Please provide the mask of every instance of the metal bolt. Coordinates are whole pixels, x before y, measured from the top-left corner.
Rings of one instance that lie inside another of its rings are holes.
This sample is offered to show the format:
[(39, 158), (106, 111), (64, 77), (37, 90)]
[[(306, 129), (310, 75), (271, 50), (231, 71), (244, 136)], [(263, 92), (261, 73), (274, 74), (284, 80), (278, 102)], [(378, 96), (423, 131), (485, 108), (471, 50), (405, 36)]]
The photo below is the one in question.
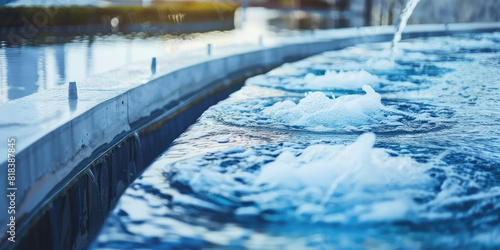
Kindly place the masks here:
[(77, 89), (76, 82), (70, 82), (69, 85), (68, 94), (68, 98), (71, 99), (78, 99)]
[(152, 59), (151, 68), (151, 72), (153, 75), (156, 74), (156, 57), (153, 57)]
[(212, 46), (211, 44), (207, 44), (207, 55), (210, 56), (211, 56), (211, 52)]

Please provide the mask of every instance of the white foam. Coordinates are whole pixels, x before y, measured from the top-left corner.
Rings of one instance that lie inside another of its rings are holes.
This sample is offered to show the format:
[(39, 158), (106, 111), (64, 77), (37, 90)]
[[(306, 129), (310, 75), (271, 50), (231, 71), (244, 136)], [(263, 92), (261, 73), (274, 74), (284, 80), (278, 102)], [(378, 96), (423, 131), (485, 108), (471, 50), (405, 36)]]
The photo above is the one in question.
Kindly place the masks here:
[[(176, 164), (174, 181), (187, 184), (195, 193), (212, 201), (214, 205), (210, 206), (197, 199), (185, 199), (184, 195), (178, 194), (173, 203), (186, 204), (211, 210), (232, 206), (236, 208), (234, 212), (235, 216), (244, 217), (260, 216), (269, 221), (296, 219), (302, 221), (330, 223), (342, 223), (405, 220), (418, 213), (419, 207), (412, 202), (412, 197), (420, 197), (422, 190), (430, 186), (431, 179), (425, 172), (429, 166), (418, 163), (409, 157), (399, 156), (391, 156), (386, 149), (374, 148), (375, 136), (372, 132), (361, 135), (353, 144), (346, 145), (316, 144), (300, 149), (292, 145), (269, 150), (265, 149), (229, 150), (220, 153), (220, 160), (210, 159), (210, 164), (205, 166), (206, 162), (198, 160)], [(245, 161), (229, 166), (220, 166), (226, 159), (222, 156), (227, 153), (232, 157), (244, 157)], [(253, 169), (255, 165), (261, 165), (258, 169), (246, 171), (247, 167)], [(265, 154), (279, 154), (276, 158)], [(264, 211), (275, 211), (278, 213), (268, 213)]]
[(491, 40), (486, 38), (478, 39), (472, 39), (452, 37), (446, 37), (444, 38), (431, 38), (426, 41), (418, 41), (404, 42), (400, 43), (401, 47), (406, 50), (413, 51), (429, 51), (433, 50), (452, 51), (457, 51), (461, 49), (470, 49), (493, 48), (498, 48), (498, 44)]
[(286, 76), (300, 75), (305, 73), (305, 70), (297, 67), (293, 64), (289, 63), (286, 63), (281, 66), (268, 72), (266, 75), (271, 76), (279, 76), (288, 75)]
[[(282, 70), (271, 71), (265, 75), (259, 75), (248, 79), (246, 83), (256, 85), (282, 88), (294, 90), (332, 90), (336, 89), (341, 90), (353, 90), (361, 88), (364, 85), (369, 85), (375, 88), (380, 87), (380, 83), (387, 82), (387, 80), (378, 77), (364, 70), (344, 71), (326, 70), (325, 75), (317, 75), (309, 73), (303, 77), (290, 77), (287, 79), (279, 79), (281, 75), (296, 75), (304, 74), (308, 70), (300, 69), (293, 69), (292, 66), (288, 66)], [(328, 68), (331, 66), (316, 64), (310, 66), (310, 68), (316, 69), (321, 68)]]
[[(430, 180), (424, 173), (426, 167), (414, 161), (408, 157), (392, 157), (384, 149), (374, 148), (375, 134), (367, 133), (360, 136), (357, 141), (347, 146), (322, 144), (309, 146), (298, 156), (290, 152), (286, 151), (279, 155), (276, 160), (263, 166), (258, 176), (254, 182), (254, 187), (262, 187), (274, 189), (272, 198), (267, 192), (251, 198), (261, 207), (265, 204), (273, 203), (281, 197), (281, 204), (289, 206), (290, 202), (283, 202), (283, 196), (278, 195), (284, 190), (293, 191), (293, 197), (285, 196), (299, 204), (293, 215), (300, 219), (307, 218), (317, 221), (343, 223), (353, 219), (361, 222), (399, 220), (405, 218), (415, 210), (415, 204), (404, 194), (404, 188), (400, 188), (395, 196), (387, 197), (391, 190), (387, 187), (399, 186), (400, 187), (419, 186)], [(353, 208), (340, 217), (331, 208), (330, 202), (334, 204), (339, 201), (330, 201), (331, 197), (341, 197), (342, 203), (350, 203), (357, 200)], [(385, 194), (381, 194), (374, 197), (368, 190), (384, 190)]]
[[(274, 187), (294, 190), (315, 187), (325, 195), (327, 191), (332, 193), (338, 188), (349, 188), (354, 186), (381, 185), (392, 183), (408, 184), (417, 175), (414, 171), (418, 166), (409, 157), (392, 157), (382, 149), (373, 148), (375, 140), (375, 135), (371, 133), (362, 134), (353, 144), (347, 146), (331, 145), (315, 145), (307, 147), (299, 156), (295, 156), (293, 153), (286, 151), (279, 155), (276, 160), (262, 167), (259, 175), (255, 180), (256, 185), (268, 184)], [(336, 186), (332, 192), (332, 186)]]
[(329, 128), (333, 128), (349, 126), (358, 126), (370, 124), (380, 121), (383, 117), (381, 98), (380, 94), (376, 93), (370, 85), (365, 85), (361, 88), (367, 93), (364, 95), (348, 95), (337, 98), (328, 98), (323, 92), (314, 92), (309, 94), (297, 104), (291, 101), (287, 101), (279, 102), (263, 110), (264, 115), (289, 125), (314, 127), (321, 126)]
[(369, 68), (377, 70), (390, 70), (394, 68), (395, 66), (395, 62), (387, 59), (381, 58), (371, 58), (366, 62), (366, 66)]
[(359, 216), (359, 221), (367, 222), (370, 221), (388, 221), (402, 219), (406, 217), (408, 213), (412, 210), (411, 207), (413, 203), (409, 201), (399, 200), (392, 200), (390, 201), (385, 201), (372, 204), (368, 206), (364, 206), (367, 212)]
[(489, 40), (496, 39), (500, 39), (500, 32), (494, 32), (490, 33), (484, 33), (474, 34), (474, 37), (480, 38), (491, 39)]
[(313, 89), (328, 89), (332, 88), (343, 89), (356, 89), (360, 88), (364, 85), (370, 85), (377, 88), (382, 80), (376, 76), (371, 74), (364, 70), (354, 71), (343, 71), (337, 72), (333, 70), (327, 70), (324, 75), (320, 75), (318, 76), (310, 73), (305, 76), (304, 79), (308, 85)]

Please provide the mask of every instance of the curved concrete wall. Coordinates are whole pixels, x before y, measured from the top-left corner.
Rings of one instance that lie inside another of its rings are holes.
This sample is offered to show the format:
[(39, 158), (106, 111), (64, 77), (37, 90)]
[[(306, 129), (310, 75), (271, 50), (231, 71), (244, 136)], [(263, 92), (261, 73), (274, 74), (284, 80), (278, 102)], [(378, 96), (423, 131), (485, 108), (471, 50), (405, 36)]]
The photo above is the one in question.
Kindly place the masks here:
[[(138, 63), (79, 82), (78, 100), (68, 100), (66, 85), (0, 105), (0, 116), (8, 118), (0, 124), (0, 137), (4, 139), (15, 137), (17, 142), (16, 165), (16, 221), (21, 234), (42, 216), (41, 208), (50, 208), (55, 196), (59, 197), (89, 173), (91, 163), (138, 131), (142, 131), (144, 138), (155, 133), (154, 126), (162, 125), (161, 131), (173, 126), (180, 132), (189, 126), (191, 117), (185, 121), (175, 118), (191, 111), (187, 108), (197, 103), (196, 110), (201, 112), (217, 100), (217, 93), (234, 85), (234, 79), (245, 77), (287, 62), (322, 52), (341, 48), (362, 42), (389, 41), (392, 37), (392, 27), (372, 27), (323, 31), (284, 37), (264, 38), (265, 46), (254, 44), (237, 45), (223, 48), (214, 48), (211, 56), (193, 53), (158, 60), (158, 74), (151, 76), (148, 62)], [(409, 26), (404, 37), (434, 36), (462, 32), (495, 31), (499, 29), (499, 23), (483, 23), (479, 24)], [(6, 154), (0, 154), (1, 169), (7, 173)], [(0, 223), (7, 223), (7, 213), (0, 213)], [(0, 207), (8, 208), (8, 199), (1, 199)], [(0, 152), (7, 152), (7, 143), (0, 143)], [(7, 178), (0, 178), (0, 187), (7, 187)], [(1, 188), (0, 195), (6, 197), (8, 190)], [(202, 102), (208, 98), (213, 102)], [(124, 167), (115, 164), (114, 168)], [(164, 118), (175, 113), (171, 118)], [(165, 147), (169, 142), (163, 141)], [(155, 158), (153, 154), (147, 158)]]

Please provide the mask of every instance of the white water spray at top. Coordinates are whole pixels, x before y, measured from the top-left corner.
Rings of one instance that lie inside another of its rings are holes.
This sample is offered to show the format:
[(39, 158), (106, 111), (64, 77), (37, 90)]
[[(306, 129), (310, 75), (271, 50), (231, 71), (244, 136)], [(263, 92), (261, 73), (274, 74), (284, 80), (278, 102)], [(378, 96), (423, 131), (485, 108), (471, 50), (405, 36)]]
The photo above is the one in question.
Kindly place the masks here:
[(394, 35), (391, 45), (391, 50), (390, 61), (393, 62), (395, 58), (395, 54), (397, 49), (397, 45), (399, 41), (400, 41), (402, 37), (402, 33), (407, 24), (408, 19), (409, 19), (418, 3), (421, 1), (419, 0), (409, 0), (399, 18), (399, 22), (397, 30)]

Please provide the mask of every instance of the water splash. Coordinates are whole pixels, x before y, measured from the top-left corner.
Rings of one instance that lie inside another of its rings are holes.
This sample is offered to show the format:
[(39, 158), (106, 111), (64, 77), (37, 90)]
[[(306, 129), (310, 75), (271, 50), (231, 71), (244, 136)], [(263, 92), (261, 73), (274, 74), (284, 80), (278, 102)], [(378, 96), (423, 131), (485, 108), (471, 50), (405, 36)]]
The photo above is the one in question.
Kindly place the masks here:
[(359, 126), (368, 124), (377, 123), (383, 119), (381, 95), (375, 92), (371, 86), (367, 85), (363, 85), (362, 89), (366, 92), (366, 95), (346, 95), (336, 98), (331, 99), (322, 92), (314, 92), (309, 94), (304, 98), (300, 100), (298, 104), (288, 100), (283, 102), (279, 102), (263, 110), (263, 114), (277, 121), (283, 122), (295, 126), (317, 126), (332, 127)]
[(317, 75), (310, 73), (305, 76), (304, 80), (307, 84), (307, 86), (313, 89), (357, 89), (361, 88), (365, 85), (369, 85), (375, 88), (379, 87), (379, 83), (383, 81), (376, 76), (371, 74), (364, 70), (352, 71), (346, 71), (340, 70), (338, 73), (334, 70), (326, 70), (325, 75)]
[(420, 0), (409, 0), (406, 5), (405, 8), (400, 16), (399, 21), (398, 28), (394, 35), (393, 39), (391, 43), (391, 49), (390, 62), (394, 62), (395, 57), (395, 53), (397, 49), (397, 45), (399, 41), (400, 41), (402, 37), (402, 33), (407, 24), (407, 22)]
[(387, 133), (419, 133), (439, 130), (451, 126), (453, 122), (450, 118), (454, 116), (454, 111), (449, 108), (414, 102), (389, 99), (382, 100), (381, 95), (368, 85), (364, 85), (363, 89), (366, 93), (365, 95), (353, 94), (346, 94), (336, 97), (331, 92), (329, 96), (324, 92), (309, 92), (302, 98), (294, 94), (290, 96), (270, 97), (248, 100), (243, 99), (264, 88), (256, 88), (252, 86), (245, 86), (238, 93), (242, 95), (223, 102), (206, 111), (206, 117), (228, 125), (240, 127), (265, 127), (271, 129), (291, 131), (305, 131), (337, 133), (355, 133), (364, 132)]

